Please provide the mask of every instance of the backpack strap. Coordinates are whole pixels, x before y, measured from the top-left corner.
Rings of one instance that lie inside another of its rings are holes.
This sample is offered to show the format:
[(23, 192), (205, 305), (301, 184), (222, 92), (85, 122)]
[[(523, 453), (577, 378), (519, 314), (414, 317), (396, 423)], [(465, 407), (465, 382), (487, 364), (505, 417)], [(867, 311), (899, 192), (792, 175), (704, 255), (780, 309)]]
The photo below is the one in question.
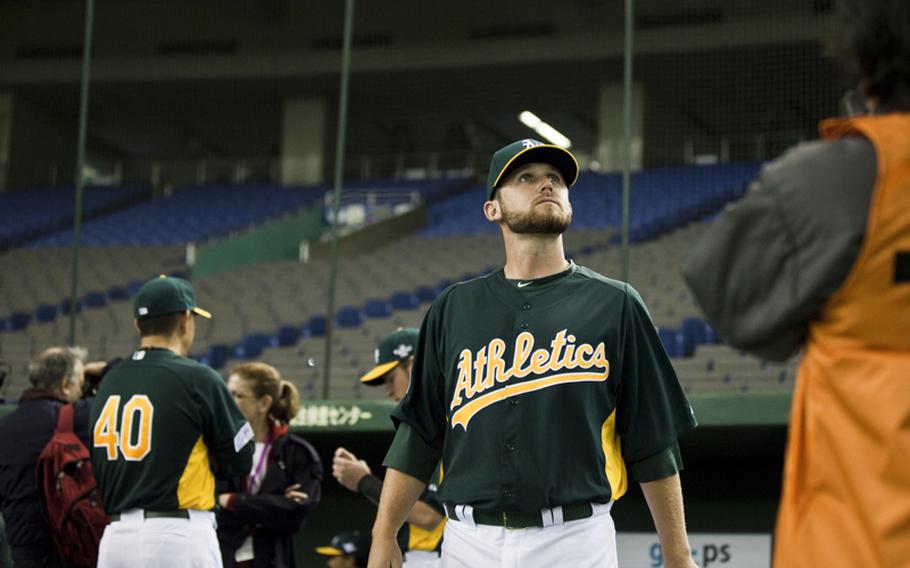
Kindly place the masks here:
[(61, 406), (58, 416), (56, 429), (56, 433), (67, 432), (73, 432), (74, 426), (74, 408), (71, 402)]

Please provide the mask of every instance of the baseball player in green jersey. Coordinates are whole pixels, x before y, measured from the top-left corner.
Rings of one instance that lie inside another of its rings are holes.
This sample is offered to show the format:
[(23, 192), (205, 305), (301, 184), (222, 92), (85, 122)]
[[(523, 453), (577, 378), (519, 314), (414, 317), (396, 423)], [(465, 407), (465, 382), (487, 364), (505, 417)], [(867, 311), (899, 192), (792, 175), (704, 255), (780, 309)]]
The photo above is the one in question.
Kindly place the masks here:
[(392, 415), (398, 429), (384, 464), (388, 467), (373, 535), (370, 568), (401, 566), (394, 535), (441, 458), (442, 478), (439, 494), (449, 516), (441, 552), (444, 567), (507, 567), (570, 566), (576, 568), (617, 567), (615, 531), (609, 511), (612, 503), (626, 492), (631, 479), (640, 483), (662, 544), (666, 567), (694, 567), (686, 534), (678, 472), (681, 466), (677, 439), (695, 426), (695, 419), (641, 297), (631, 286), (602, 276), (565, 258), (562, 237), (572, 218), (569, 189), (579, 174), (576, 159), (567, 150), (528, 139), (509, 144), (493, 155), (483, 211), (486, 218), (500, 226), (505, 246), (506, 266), (490, 274), (449, 287), (432, 304), (421, 327), (409, 391)]
[(90, 418), (93, 433), (92, 463), (105, 508), (112, 518), (101, 540), (98, 567), (105, 568), (142, 566), (147, 568), (181, 566), (220, 567), (222, 563), (214, 524), (215, 478), (239, 477), (249, 472), (253, 451), (253, 432), (230, 395), (221, 377), (213, 369), (186, 358), (195, 336), (195, 316), (210, 318), (211, 314), (197, 306), (194, 291), (187, 281), (162, 276), (146, 283), (136, 295), (134, 313), (141, 340), (139, 349), (106, 376), (93, 403)]
[[(440, 565), (439, 552), (445, 523), (444, 510), (437, 496), (437, 479), (428, 484), (426, 489), (411, 509), (398, 535), (398, 543), (404, 554), (404, 567), (409, 568), (434, 568)], [(401, 401), (407, 391), (417, 343), (419, 330), (415, 328), (399, 328), (381, 339), (375, 351), (375, 367), (361, 377), (359, 382), (371, 386), (384, 385), (388, 396), (396, 402)], [(333, 475), (337, 481), (350, 491), (361, 493), (374, 504), (378, 504), (382, 487), (382, 480), (373, 474), (366, 463), (344, 448), (338, 447), (333, 458)]]

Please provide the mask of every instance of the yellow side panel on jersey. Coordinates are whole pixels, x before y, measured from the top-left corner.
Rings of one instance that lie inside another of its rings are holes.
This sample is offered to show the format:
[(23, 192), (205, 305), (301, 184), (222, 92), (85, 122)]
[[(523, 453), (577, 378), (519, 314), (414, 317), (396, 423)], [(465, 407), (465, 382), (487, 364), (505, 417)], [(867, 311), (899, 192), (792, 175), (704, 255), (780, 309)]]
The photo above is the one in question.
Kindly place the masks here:
[(214, 503), (215, 480), (211, 470), (207, 449), (200, 435), (192, 449), (186, 466), (178, 484), (177, 495), (179, 509), (192, 509), (209, 510), (214, 508)]
[(621, 452), (620, 440), (615, 431), (616, 412), (615, 408), (602, 426), (601, 434), (602, 444), (606, 464), (605, 470), (611, 489), (612, 499), (617, 500), (627, 491), (628, 477), (626, 467)]
[(443, 536), (445, 526), (447, 519), (444, 517), (433, 530), (429, 531), (412, 524), (408, 525), (409, 535), (408, 550), (421, 551), (432, 551), (436, 550)]

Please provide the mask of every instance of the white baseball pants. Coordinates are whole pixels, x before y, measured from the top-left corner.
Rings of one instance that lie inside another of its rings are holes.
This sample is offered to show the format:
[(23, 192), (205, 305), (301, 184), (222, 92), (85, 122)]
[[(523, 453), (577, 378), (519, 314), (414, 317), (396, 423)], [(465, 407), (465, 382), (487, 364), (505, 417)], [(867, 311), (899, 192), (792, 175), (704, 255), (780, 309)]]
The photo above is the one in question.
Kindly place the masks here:
[(584, 519), (551, 525), (544, 528), (510, 529), (493, 526), (472, 524), (470, 514), (462, 521), (451, 520), (446, 524), (442, 548), (442, 568), (551, 568), (557, 566), (568, 566), (574, 568), (618, 568), (615, 528), (609, 512), (611, 504), (599, 505), (595, 504), (593, 516)]
[(106, 526), (100, 545), (98, 568), (222, 568), (222, 561), (215, 529), (214, 512), (189, 510), (190, 519), (170, 518), (144, 518), (143, 510), (129, 510), (120, 515), (120, 520)]
[(424, 551), (417, 550), (404, 553), (403, 564), (404, 568), (440, 568), (440, 557), (438, 553), (434, 551)]

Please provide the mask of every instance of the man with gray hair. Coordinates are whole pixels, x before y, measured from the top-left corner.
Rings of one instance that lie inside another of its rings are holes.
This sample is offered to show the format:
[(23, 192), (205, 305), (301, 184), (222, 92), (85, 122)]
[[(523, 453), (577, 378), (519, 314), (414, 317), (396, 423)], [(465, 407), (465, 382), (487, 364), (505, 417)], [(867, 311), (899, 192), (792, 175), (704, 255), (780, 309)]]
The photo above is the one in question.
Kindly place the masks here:
[(63, 404), (74, 403), (74, 431), (84, 444), (89, 444), (88, 417), (91, 401), (81, 398), (84, 381), (86, 351), (82, 348), (54, 347), (46, 350), (34, 358), (29, 366), (28, 375), (31, 386), (22, 393), (17, 410), (0, 419), (0, 506), (15, 567), (55, 567), (64, 565), (55, 554), (50, 528), (44, 520), (36, 477), (36, 466), (39, 456), (55, 431), (59, 409)]

